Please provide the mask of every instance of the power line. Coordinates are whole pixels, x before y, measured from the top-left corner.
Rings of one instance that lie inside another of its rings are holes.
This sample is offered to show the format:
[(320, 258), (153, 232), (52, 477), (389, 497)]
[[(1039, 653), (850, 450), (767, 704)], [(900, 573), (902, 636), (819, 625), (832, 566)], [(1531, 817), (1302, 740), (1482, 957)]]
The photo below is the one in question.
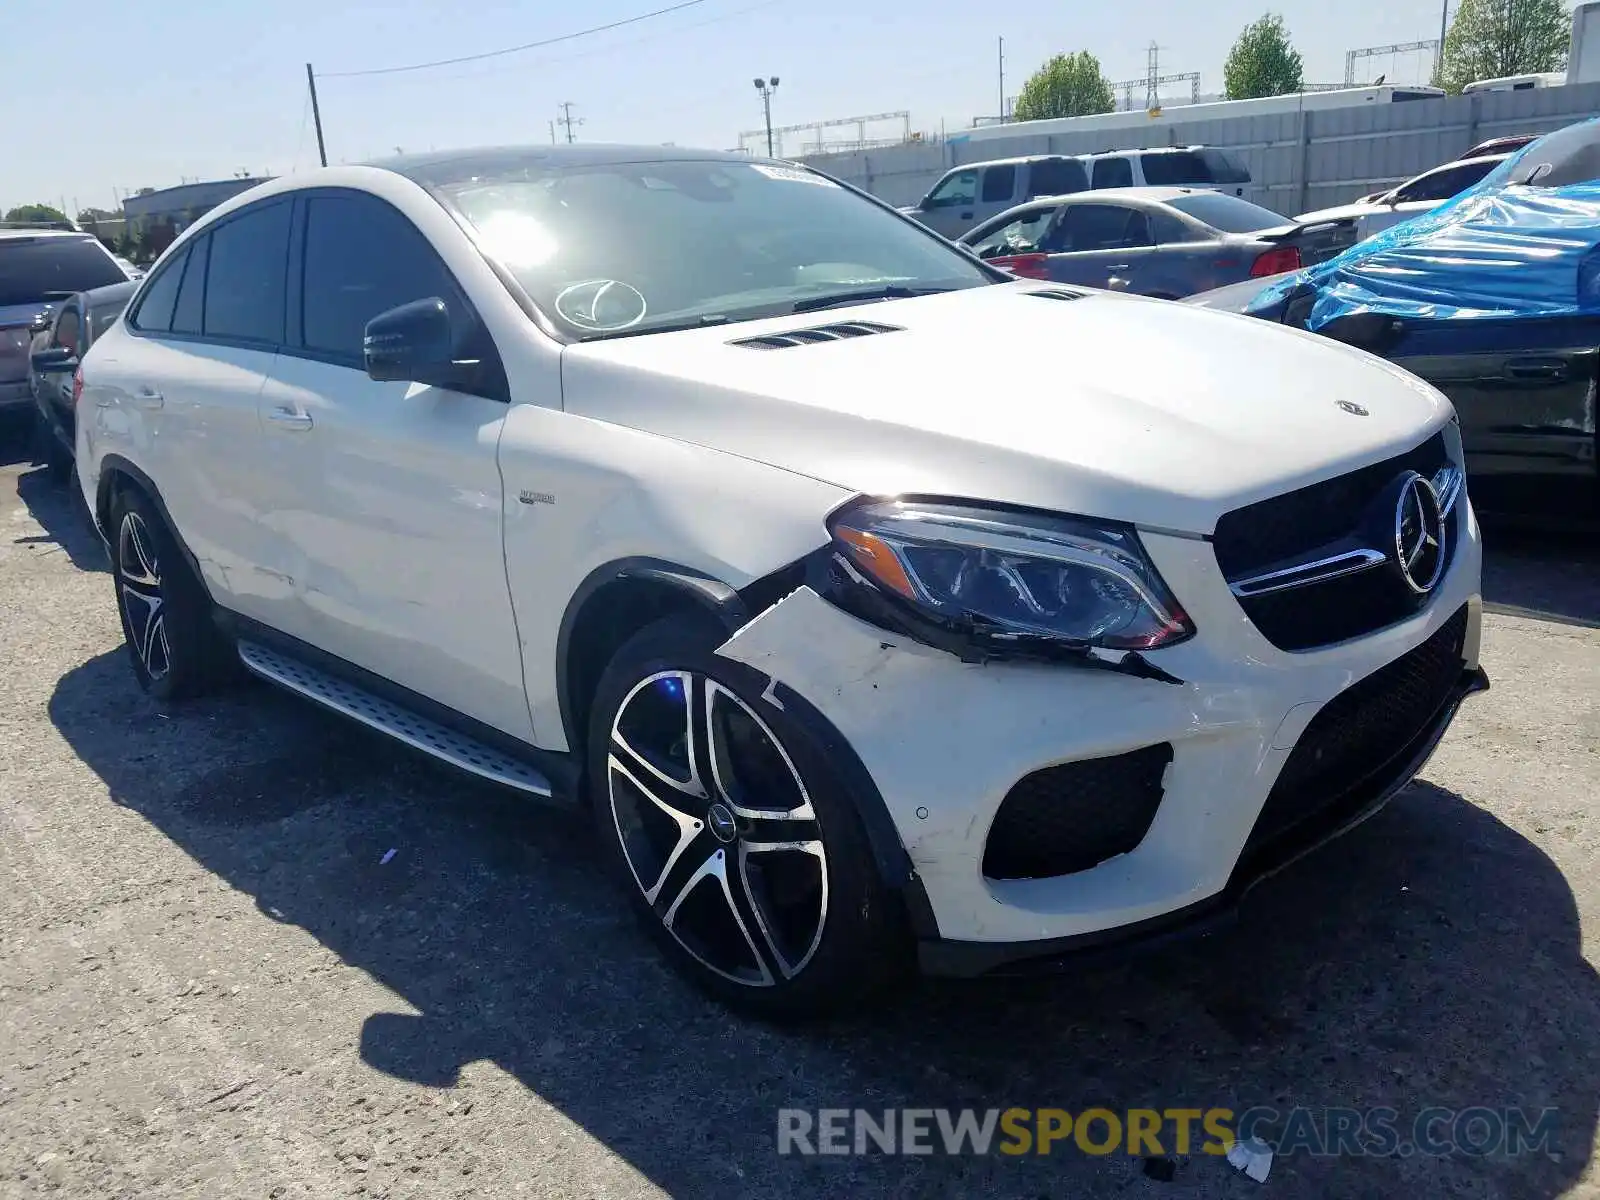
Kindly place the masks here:
[[(461, 81), (475, 82), (513, 72), (523, 73), (532, 66), (554, 66), (617, 53), (632, 48), (651, 45), (666, 38), (676, 37), (784, 3), (791, 0), (758, 0), (751, 4), (694, 21), (683, 22), (657, 32), (620, 41), (613, 41), (589, 48), (563, 53), (537, 55), (520, 63), (464, 69), (445, 76), (415, 76), (391, 80), (391, 85), (423, 84), (432, 88), (442, 82)], [(948, 72), (934, 72), (940, 79), (948, 79)], [(318, 74), (319, 83), (331, 76)]]
[(340, 72), (326, 72), (324, 78), (342, 78), (403, 73), (494, 58), (569, 41), (641, 22), (702, 4), (706, 0), (681, 0), (675, 4), (631, 17), (543, 40), (481, 53), (402, 66)]

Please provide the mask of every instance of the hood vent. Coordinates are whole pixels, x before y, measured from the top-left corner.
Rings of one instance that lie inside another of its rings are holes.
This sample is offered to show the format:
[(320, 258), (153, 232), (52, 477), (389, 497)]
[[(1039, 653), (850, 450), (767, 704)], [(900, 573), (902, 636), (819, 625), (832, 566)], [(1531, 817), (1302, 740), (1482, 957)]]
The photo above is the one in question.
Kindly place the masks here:
[(1026, 294), (1032, 296), (1061, 301), (1069, 301), (1083, 298), (1086, 293), (1078, 292), (1064, 289), (1029, 290)]
[(817, 343), (837, 341), (902, 330), (898, 327), (874, 322), (851, 321), (810, 328), (783, 331), (767, 335), (735, 340), (730, 345), (763, 350), (776, 350)]

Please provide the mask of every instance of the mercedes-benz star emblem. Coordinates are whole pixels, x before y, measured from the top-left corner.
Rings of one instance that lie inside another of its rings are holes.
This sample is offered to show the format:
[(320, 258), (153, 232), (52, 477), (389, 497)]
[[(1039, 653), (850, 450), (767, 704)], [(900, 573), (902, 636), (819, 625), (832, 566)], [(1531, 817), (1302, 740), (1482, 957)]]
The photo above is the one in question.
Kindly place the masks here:
[(1402, 480), (1396, 505), (1394, 530), (1396, 561), (1401, 577), (1414, 592), (1420, 595), (1430, 592), (1438, 582), (1445, 564), (1444, 527), (1437, 495), (1428, 481), (1419, 474), (1410, 471)]
[(716, 802), (710, 806), (707, 816), (708, 823), (714, 836), (723, 843), (732, 843), (737, 835), (737, 828), (733, 812), (721, 802)]
[(1368, 416), (1370, 411), (1358, 404), (1347, 400), (1339, 400), (1335, 402), (1338, 407), (1345, 412), (1357, 416)]

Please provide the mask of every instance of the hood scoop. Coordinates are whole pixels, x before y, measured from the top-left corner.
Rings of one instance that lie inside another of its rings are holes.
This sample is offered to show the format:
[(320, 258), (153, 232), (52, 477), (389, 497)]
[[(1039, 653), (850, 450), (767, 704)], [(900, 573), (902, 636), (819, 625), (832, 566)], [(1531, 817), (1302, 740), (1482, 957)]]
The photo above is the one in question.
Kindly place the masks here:
[(1031, 290), (1024, 294), (1032, 296), (1061, 301), (1069, 301), (1083, 298), (1086, 293), (1064, 289), (1043, 289), (1041, 290)]
[(730, 345), (759, 350), (777, 350), (812, 344), (837, 341), (903, 330), (899, 327), (875, 322), (851, 321), (793, 330), (735, 340)]

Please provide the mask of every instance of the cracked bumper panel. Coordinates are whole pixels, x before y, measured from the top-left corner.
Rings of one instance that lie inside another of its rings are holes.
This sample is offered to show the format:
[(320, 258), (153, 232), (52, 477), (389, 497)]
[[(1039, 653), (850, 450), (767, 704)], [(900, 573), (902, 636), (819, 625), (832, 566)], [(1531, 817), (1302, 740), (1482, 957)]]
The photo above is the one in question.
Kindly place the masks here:
[[(718, 652), (775, 678), (804, 696), (847, 738), (873, 777), (922, 883), (943, 940), (1025, 943), (1100, 933), (1165, 916), (1223, 893), (1276, 777), (1302, 731), (1333, 696), (1426, 640), (1465, 606), (1464, 667), (1477, 667), (1481, 619), (1481, 543), (1469, 506), (1458, 527), (1464, 538), (1430, 605), (1411, 619), (1364, 638), (1313, 652), (1289, 653), (1274, 648), (1244, 617), (1221, 575), (1208, 542), (1143, 534), (1149, 555), (1198, 628), (1196, 638), (1149, 657), (1184, 683), (1180, 686), (1066, 665), (970, 664), (861, 622), (803, 587), (751, 621)], [(1119, 754), (1162, 742), (1174, 747), (1162, 801), (1148, 832), (1135, 850), (1074, 874), (1042, 879), (990, 880), (981, 872), (986, 838), (998, 806), (1016, 782), (1033, 771), (1064, 762)]]

